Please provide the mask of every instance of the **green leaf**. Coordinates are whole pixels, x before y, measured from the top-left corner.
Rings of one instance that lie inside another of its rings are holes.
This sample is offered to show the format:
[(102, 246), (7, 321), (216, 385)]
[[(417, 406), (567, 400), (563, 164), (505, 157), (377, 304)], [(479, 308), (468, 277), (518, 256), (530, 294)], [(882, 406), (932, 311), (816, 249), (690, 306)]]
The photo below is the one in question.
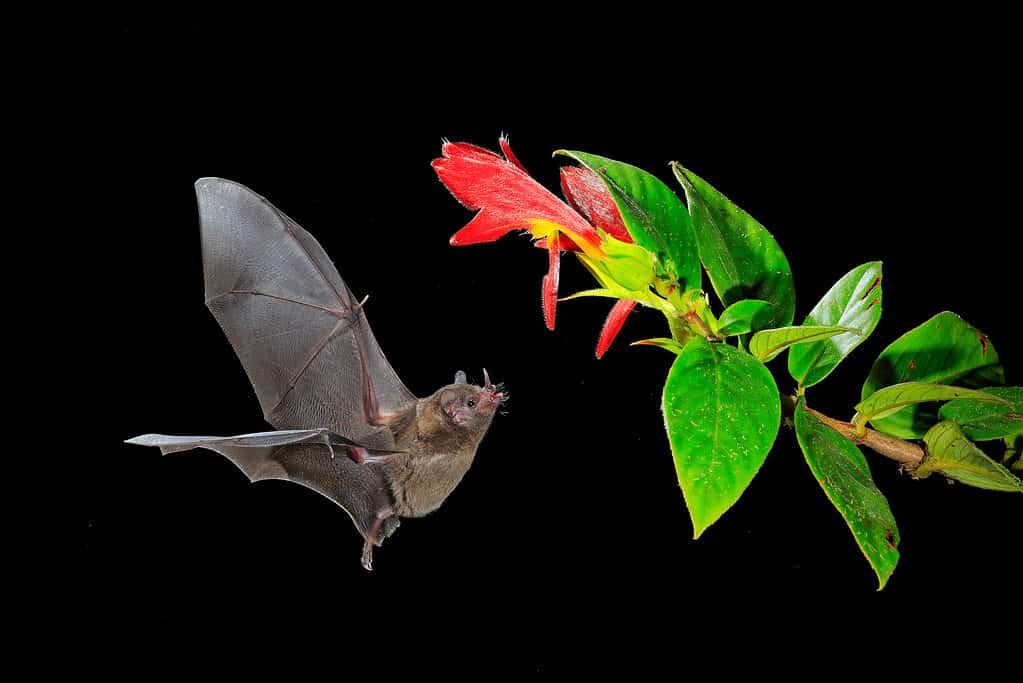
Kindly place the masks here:
[(775, 305), (762, 300), (744, 299), (729, 306), (723, 312), (718, 320), (718, 334), (723, 337), (745, 334), (769, 326), (775, 315)]
[[(984, 334), (954, 313), (944, 311), (903, 335), (887, 347), (876, 360), (861, 391), (861, 398), (865, 399), (880, 388), (907, 381), (918, 381), (978, 388), (998, 384), (1004, 384), (1004, 374), (995, 348)], [(905, 439), (920, 438), (937, 420), (937, 410), (935, 406), (917, 405), (884, 418), (873, 425), (877, 430)]]
[(616, 299), (627, 298), (628, 292), (618, 289), (595, 288), (595, 289), (584, 290), (559, 298), (557, 301), (562, 302), (585, 297), (599, 297)]
[(806, 343), (828, 338), (843, 333), (849, 332), (849, 328), (837, 326), (792, 326), (763, 330), (753, 335), (749, 343), (749, 352), (762, 362), (770, 361), (785, 349), (795, 344)]
[(799, 398), (795, 411), (795, 430), (798, 441), (808, 465), (829, 499), (842, 516), (853, 535), (857, 544), (877, 575), (879, 582), (879, 590), (883, 588), (894, 570), (899, 558), (899, 534), (894, 517), (886, 499), (875, 485), (865, 458), (856, 446), (832, 428), (823, 423), (807, 410), (804, 398)]
[(948, 420), (958, 424), (966, 436), (973, 441), (985, 441), (1012, 437), (1023, 433), (1023, 387), (991, 387), (983, 390), (987, 393), (1002, 398), (1010, 402), (1009, 407), (965, 400), (956, 400), (942, 406), (939, 411), (939, 419)]
[(620, 212), (628, 232), (636, 243), (654, 254), (667, 275), (678, 282), (681, 289), (701, 288), (701, 274), (698, 253), (690, 216), (683, 203), (666, 184), (655, 176), (639, 168), (607, 158), (578, 151), (559, 150), (554, 153), (564, 155), (577, 161), (600, 177), (608, 189)]
[(907, 382), (882, 388), (855, 406), (857, 412), (852, 422), (859, 427), (863, 427), (868, 421), (875, 423), (886, 416), (893, 414), (909, 406), (926, 402), (948, 401), (958, 399), (967, 399), (974, 402), (996, 403), (1008, 408), (1012, 405), (1004, 399), (985, 392), (958, 387), (921, 382)]
[(924, 435), (923, 439), (927, 447), (927, 454), (915, 472), (916, 477), (923, 478), (934, 472), (939, 472), (948, 477), (968, 485), (984, 489), (1009, 492), (1023, 492), (1023, 483), (1005, 468), (990, 458), (971, 442), (966, 437), (954, 422), (944, 421), (935, 425)]
[(780, 403), (777, 388), (769, 371), (745, 352), (724, 344), (712, 344), (699, 336), (688, 343), (682, 353), (676, 358), (665, 383), (662, 407), (677, 473), (693, 523), (695, 539), (738, 500), (764, 462), (777, 434), (780, 423)]
[(676, 354), (677, 355), (683, 351), (684, 346), (672, 338), (650, 338), (632, 342), (629, 346), (651, 346), (658, 347)]
[(761, 299), (776, 305), (774, 318), (766, 325), (785, 326), (792, 324), (795, 307), (795, 293), (791, 269), (783, 252), (774, 238), (762, 225), (704, 180), (677, 163), (673, 163), (672, 168), (676, 178), (685, 190), (700, 258), (709, 276), (714, 289), (725, 307), (743, 299)]
[(845, 357), (871, 334), (877, 325), (881, 315), (882, 303), (882, 264), (878, 261), (864, 264), (854, 269), (841, 278), (821, 299), (802, 323), (807, 326), (843, 326), (857, 331), (841, 334), (818, 342), (805, 344), (791, 350), (788, 359), (789, 374), (803, 387), (808, 387), (820, 382), (832, 372)]

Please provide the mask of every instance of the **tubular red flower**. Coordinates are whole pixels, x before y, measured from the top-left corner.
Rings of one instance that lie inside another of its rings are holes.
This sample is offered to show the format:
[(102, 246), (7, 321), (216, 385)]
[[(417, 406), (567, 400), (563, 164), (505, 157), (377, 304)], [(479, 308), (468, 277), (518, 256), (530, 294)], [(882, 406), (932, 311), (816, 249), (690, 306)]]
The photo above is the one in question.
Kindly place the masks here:
[(503, 139), (500, 144), (508, 159), (482, 148), (464, 143), (445, 143), (442, 148), (443, 157), (435, 160), (432, 165), (442, 182), (463, 205), (479, 212), (467, 225), (452, 236), (450, 242), (455, 246), (493, 241), (515, 229), (527, 230), (536, 238), (549, 238), (554, 232), (563, 232), (590, 257), (603, 258), (599, 233), (583, 217), (528, 175), (511, 153), (507, 140)]
[(625, 321), (636, 305), (636, 301), (626, 299), (622, 299), (617, 301), (610, 311), (600, 334), (596, 350), (596, 357), (599, 359), (603, 356), (622, 328)]
[[(535, 239), (533, 244), (548, 251), (549, 267), (542, 284), (542, 301), (545, 323), (552, 331), (555, 325), (560, 269), (560, 255), (563, 250), (583, 252), (590, 259), (603, 260), (607, 257), (598, 227), (615, 240), (629, 243), (633, 242), (610, 192), (596, 174), (583, 167), (566, 167), (561, 171), (562, 189), (569, 204), (563, 202), (532, 178), (512, 151), (507, 137), (502, 135), (499, 144), (504, 156), (470, 144), (445, 142), (442, 148), (442, 157), (433, 161), (432, 166), (448, 190), (467, 208), (479, 211), (469, 223), (450, 238), (451, 245), (463, 245), (494, 241), (513, 230), (527, 230)], [(631, 300), (620, 300), (613, 307), (605, 323), (598, 342), (597, 357), (602, 357), (637, 303)]]
[(549, 330), (553, 330), (555, 326), (556, 309), (558, 289), (560, 274), (560, 256), (559, 235), (555, 233), (548, 239), (549, 259), (549, 272), (544, 276), (542, 288), (542, 302), (546, 325)]
[(604, 230), (614, 238), (624, 242), (632, 243), (633, 241), (627, 230), (618, 207), (603, 181), (594, 172), (584, 167), (565, 166), (561, 170), (561, 185), (563, 194), (573, 208), (587, 218), (590, 223)]

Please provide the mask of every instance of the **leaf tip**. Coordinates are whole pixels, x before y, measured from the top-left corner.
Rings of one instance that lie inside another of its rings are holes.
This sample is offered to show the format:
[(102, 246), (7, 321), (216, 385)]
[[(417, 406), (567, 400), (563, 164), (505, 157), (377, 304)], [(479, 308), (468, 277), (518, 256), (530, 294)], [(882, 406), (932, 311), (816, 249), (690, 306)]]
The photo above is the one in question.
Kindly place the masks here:
[(886, 586), (894, 571), (895, 567), (893, 566), (886, 572), (875, 567), (875, 573), (878, 579), (878, 585), (877, 592), (882, 591)]
[(724, 511), (723, 510), (717, 513), (705, 510), (697, 512), (690, 508), (690, 517), (693, 527), (693, 541), (699, 540), (699, 539), (707, 529), (711, 526), (720, 518)]

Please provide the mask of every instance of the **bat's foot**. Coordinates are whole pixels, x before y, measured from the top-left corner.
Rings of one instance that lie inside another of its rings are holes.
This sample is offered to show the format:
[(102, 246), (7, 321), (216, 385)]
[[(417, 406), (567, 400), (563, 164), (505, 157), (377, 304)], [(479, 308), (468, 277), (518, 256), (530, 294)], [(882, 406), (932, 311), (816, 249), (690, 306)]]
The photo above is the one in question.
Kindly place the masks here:
[(363, 568), (368, 571), (372, 571), (372, 561), (373, 547), (380, 544), (377, 538), (381, 526), (385, 520), (395, 515), (394, 509), (387, 507), (377, 512), (373, 525), (365, 538), (361, 562)]
[(364, 544), (361, 561), (362, 567), (368, 571), (372, 571), (373, 542), (367, 539)]

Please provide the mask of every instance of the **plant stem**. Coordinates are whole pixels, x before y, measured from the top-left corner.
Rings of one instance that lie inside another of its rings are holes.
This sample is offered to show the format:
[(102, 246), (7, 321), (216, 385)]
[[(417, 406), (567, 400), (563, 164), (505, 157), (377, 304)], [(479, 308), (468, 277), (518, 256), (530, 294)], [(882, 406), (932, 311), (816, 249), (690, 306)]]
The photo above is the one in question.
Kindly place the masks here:
[(713, 333), (710, 328), (700, 317), (697, 313), (691, 311), (683, 315), (683, 319), (702, 336), (711, 341), (721, 341)]
[[(863, 445), (886, 457), (899, 462), (904, 470), (912, 473), (925, 457), (925, 451), (921, 446), (915, 443), (897, 438), (868, 428), (862, 435), (857, 433), (857, 427), (851, 423), (834, 419), (808, 407), (807, 410), (821, 421), (857, 445)], [(791, 417), (794, 413), (797, 398), (781, 394), (781, 400), (783, 412), (787, 417)]]

